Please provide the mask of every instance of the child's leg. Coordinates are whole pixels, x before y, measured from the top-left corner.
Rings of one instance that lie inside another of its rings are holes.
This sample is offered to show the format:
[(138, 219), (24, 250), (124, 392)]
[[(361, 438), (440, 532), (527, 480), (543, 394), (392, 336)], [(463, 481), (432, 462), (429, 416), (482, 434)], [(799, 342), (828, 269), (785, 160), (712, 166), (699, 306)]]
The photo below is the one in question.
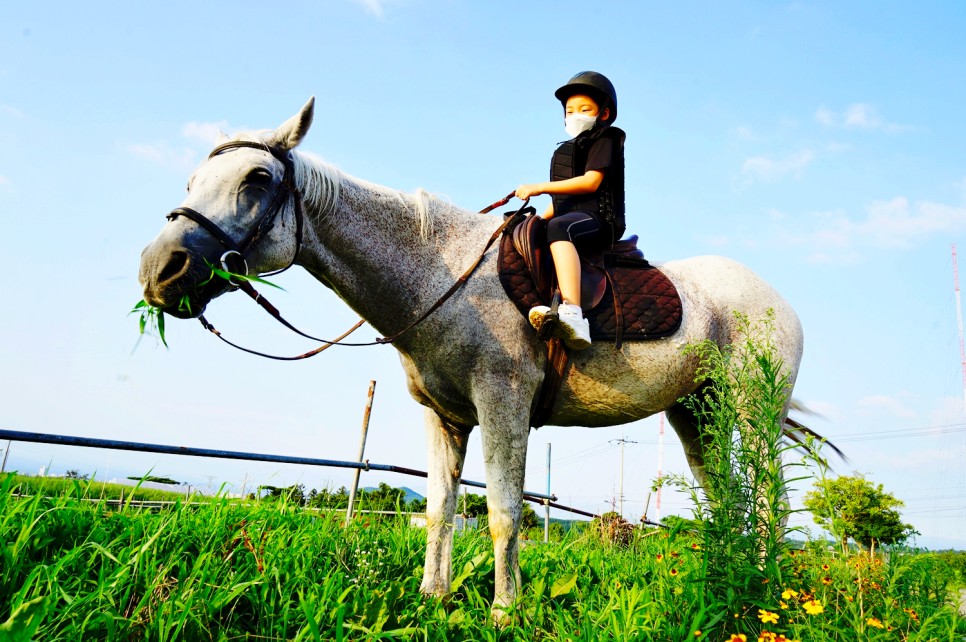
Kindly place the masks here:
[(580, 259), (574, 243), (567, 241), (557, 241), (550, 244), (550, 249), (555, 267), (559, 287), (564, 301), (575, 305), (579, 307), (581, 302), (581, 274)]

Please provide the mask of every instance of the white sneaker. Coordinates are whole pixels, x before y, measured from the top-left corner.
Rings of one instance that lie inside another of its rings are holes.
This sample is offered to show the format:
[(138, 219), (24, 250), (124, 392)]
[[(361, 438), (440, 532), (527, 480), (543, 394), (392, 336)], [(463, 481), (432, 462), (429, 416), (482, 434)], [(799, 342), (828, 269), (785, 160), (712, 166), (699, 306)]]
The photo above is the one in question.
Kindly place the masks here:
[[(559, 324), (557, 332), (567, 346), (574, 350), (582, 350), (591, 346), (591, 340), (588, 321), (584, 318), (580, 306), (568, 303), (561, 303), (558, 308), (559, 318)], [(532, 320), (533, 310), (531, 310), (531, 324)]]
[(539, 334), (546, 320), (546, 316), (550, 311), (550, 307), (543, 305), (533, 307), (529, 312), (528, 319), (530, 323)]

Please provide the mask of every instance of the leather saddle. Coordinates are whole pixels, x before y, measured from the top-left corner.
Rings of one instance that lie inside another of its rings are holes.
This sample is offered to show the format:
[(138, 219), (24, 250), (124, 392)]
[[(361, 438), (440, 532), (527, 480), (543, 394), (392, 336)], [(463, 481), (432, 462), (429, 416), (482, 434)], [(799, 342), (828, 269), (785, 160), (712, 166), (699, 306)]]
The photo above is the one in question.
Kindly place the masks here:
[[(613, 340), (618, 348), (623, 340), (645, 340), (666, 337), (677, 331), (683, 318), (680, 298), (673, 284), (661, 271), (648, 263), (637, 246), (638, 237), (634, 235), (618, 242), (608, 250), (581, 258), (581, 306), (590, 325), (591, 338)], [(551, 305), (556, 288), (555, 273), (546, 238), (546, 222), (540, 216), (530, 215), (506, 231), (500, 243), (499, 276), (506, 292), (525, 317), (535, 305)]]

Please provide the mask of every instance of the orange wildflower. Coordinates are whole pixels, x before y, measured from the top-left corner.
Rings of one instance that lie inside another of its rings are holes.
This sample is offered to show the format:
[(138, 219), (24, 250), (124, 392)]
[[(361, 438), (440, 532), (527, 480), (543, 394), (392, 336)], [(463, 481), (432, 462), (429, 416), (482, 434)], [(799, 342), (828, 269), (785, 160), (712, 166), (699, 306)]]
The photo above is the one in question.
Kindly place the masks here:
[(744, 634), (732, 634), (728, 641), (729, 642), (747, 642), (747, 636)]

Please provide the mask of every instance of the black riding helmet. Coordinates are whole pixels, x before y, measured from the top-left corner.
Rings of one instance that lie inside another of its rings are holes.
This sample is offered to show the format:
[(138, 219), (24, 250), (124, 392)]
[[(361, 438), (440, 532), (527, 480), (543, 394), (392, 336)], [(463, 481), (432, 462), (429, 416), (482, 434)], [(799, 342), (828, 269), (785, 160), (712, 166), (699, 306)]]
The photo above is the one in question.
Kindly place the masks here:
[(581, 94), (588, 95), (597, 102), (601, 110), (609, 107), (610, 117), (606, 124), (610, 126), (617, 118), (617, 103), (616, 90), (608, 78), (598, 72), (584, 71), (575, 75), (564, 85), (555, 91), (555, 96), (565, 106), (567, 101), (571, 96)]

